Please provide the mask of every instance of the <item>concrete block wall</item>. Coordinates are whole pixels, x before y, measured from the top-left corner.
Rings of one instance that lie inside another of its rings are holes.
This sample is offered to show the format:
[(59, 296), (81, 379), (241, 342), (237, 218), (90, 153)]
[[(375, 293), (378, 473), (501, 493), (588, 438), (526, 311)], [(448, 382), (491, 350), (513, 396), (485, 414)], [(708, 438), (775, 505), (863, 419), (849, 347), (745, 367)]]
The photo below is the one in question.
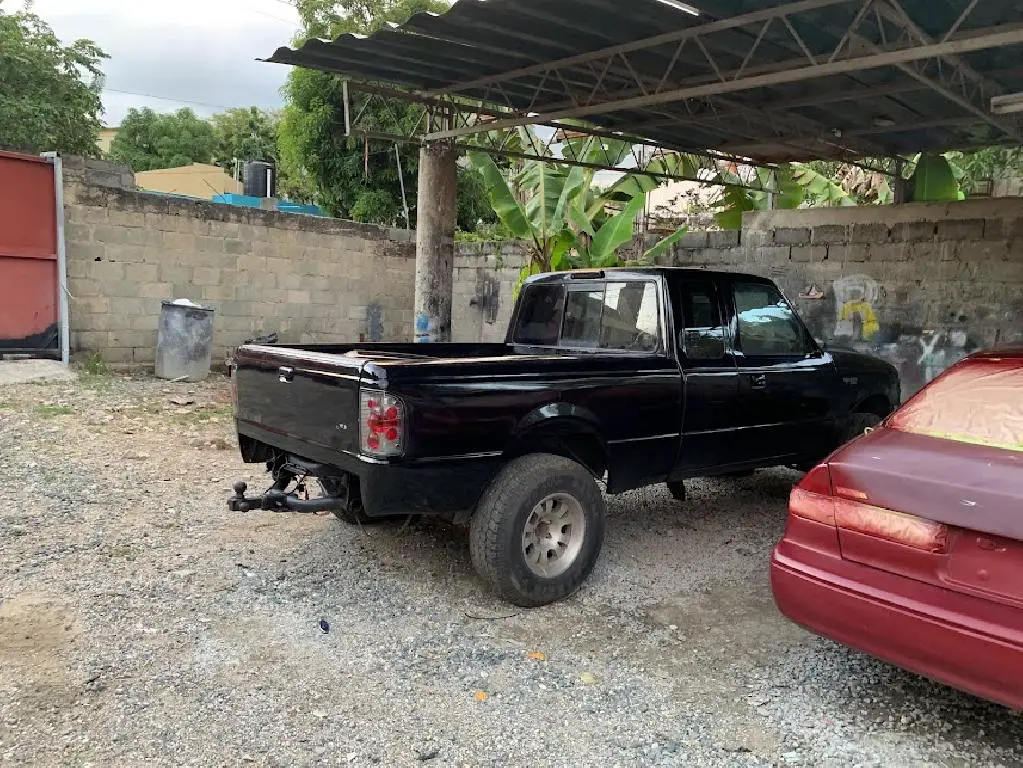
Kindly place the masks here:
[[(798, 210), (746, 214), (742, 232), (690, 232), (661, 260), (661, 264), (760, 274), (774, 279), (796, 305), (818, 340), (851, 347), (888, 359), (900, 370), (905, 395), (913, 393), (950, 365), (975, 349), (1023, 341), (1023, 198), (967, 200), (959, 203)], [(498, 340), (503, 337), (518, 268), (526, 259), (521, 245), (486, 246), (463, 247), (458, 258), (454, 327), (456, 341)], [(468, 303), (490, 279), (500, 285), (499, 320), (488, 326), (479, 307)], [(502, 269), (496, 269), (497, 253), (502, 253)]]
[(521, 269), (527, 264), (527, 255), (521, 243), (464, 243), (456, 247), (452, 310), (453, 340), (461, 342), (495, 343), (504, 341), (514, 305), (514, 291)]
[(109, 363), (143, 365), (153, 363), (161, 301), (181, 297), (215, 309), (214, 362), (243, 340), (276, 331), (284, 342), (303, 343), (322, 341), (406, 341), (411, 340), (415, 234), (336, 220), (236, 207), (134, 191), (130, 172), (95, 162), (70, 160), (65, 162), (65, 230), (71, 303), (72, 350), (77, 354), (96, 351)]

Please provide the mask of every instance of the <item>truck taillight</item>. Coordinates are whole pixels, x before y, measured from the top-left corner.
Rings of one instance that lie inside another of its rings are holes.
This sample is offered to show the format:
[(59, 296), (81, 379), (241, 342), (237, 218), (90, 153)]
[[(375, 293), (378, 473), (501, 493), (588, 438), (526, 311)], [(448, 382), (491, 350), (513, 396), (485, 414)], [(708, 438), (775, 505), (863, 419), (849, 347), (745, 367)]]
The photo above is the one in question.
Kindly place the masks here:
[(404, 404), (397, 398), (379, 391), (363, 390), (360, 393), (360, 418), (361, 446), (363, 453), (374, 456), (387, 457), (400, 455), (404, 449), (403, 441), (404, 433)]

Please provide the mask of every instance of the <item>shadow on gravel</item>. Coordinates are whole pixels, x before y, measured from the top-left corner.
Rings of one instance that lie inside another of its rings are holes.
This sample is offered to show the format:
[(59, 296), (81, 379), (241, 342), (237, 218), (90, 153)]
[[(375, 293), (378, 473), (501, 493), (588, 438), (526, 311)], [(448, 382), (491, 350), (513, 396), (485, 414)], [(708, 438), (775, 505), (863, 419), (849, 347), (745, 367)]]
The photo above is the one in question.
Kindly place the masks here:
[[(878, 659), (820, 638), (813, 639), (781, 656), (779, 671), (791, 681), (781, 686), (806, 689), (819, 701), (815, 719), (843, 722), (854, 727), (886, 733), (898, 739), (911, 735), (926, 743), (939, 734), (942, 742), (954, 744), (967, 753), (985, 749), (1015, 751), (1023, 749), (1023, 714), (956, 690), (893, 666)], [(966, 766), (974, 763), (953, 760), (946, 765)]]

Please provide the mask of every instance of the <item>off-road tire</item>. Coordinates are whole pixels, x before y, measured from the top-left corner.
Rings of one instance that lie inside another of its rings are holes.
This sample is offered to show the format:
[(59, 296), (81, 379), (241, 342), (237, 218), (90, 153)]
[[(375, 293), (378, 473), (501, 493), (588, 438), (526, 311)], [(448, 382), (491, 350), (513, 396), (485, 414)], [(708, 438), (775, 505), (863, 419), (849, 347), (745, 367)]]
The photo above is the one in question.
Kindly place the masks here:
[[(567, 458), (548, 454), (531, 454), (511, 460), (497, 475), (484, 493), (470, 521), (470, 551), (472, 562), (479, 576), (503, 599), (523, 607), (535, 607), (558, 601), (573, 593), (590, 574), (599, 556), (605, 534), (605, 507), (603, 497), (591, 473), (581, 465)], [(523, 549), (523, 532), (536, 506), (552, 494), (568, 495), (580, 504), (584, 521), (581, 547), (565, 572), (545, 579), (529, 567)]]

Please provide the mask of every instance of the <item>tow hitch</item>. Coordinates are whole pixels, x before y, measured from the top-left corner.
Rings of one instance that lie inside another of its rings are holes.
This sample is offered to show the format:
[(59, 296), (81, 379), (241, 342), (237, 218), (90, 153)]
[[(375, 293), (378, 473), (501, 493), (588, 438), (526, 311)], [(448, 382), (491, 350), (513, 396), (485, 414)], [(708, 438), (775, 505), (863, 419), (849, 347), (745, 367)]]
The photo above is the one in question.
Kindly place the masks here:
[(314, 513), (344, 509), (346, 499), (340, 497), (326, 496), (319, 498), (303, 499), (294, 493), (288, 493), (282, 490), (272, 489), (257, 497), (246, 497), (247, 484), (241, 480), (233, 484), (234, 494), (228, 501), (229, 510), (237, 512), (248, 512), (254, 510), (281, 512), (292, 511), (302, 513)]

